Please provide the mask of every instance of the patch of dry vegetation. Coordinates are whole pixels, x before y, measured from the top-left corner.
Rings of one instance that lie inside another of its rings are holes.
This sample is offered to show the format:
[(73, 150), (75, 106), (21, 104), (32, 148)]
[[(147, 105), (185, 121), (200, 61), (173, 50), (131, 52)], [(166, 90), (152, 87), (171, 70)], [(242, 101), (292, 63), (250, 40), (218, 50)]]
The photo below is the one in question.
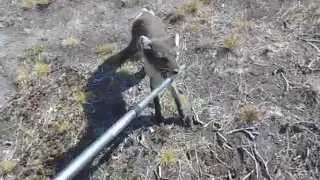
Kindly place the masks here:
[(49, 74), (51, 70), (50, 65), (46, 63), (42, 60), (40, 60), (36, 62), (34, 66), (34, 71), (38, 77), (43, 78), (43, 77), (47, 77)]
[[(25, 69), (18, 73), (17, 84), (19, 91), (1, 114), (1, 118), (17, 124), (15, 149), (12, 156), (6, 161), (2, 162), (1, 167), (2, 171), (8, 176), (26, 179), (46, 179), (52, 176), (55, 172), (53, 161), (59, 156), (75, 145), (79, 137), (81, 137), (86, 125), (86, 118), (81, 108), (78, 108), (87, 100), (81, 95), (77, 98), (73, 98), (73, 89), (80, 89), (84, 87), (85, 83), (85, 78), (71, 69), (63, 67), (62, 64), (56, 61), (52, 63), (48, 64), (43, 61), (39, 61), (40, 54), (45, 50), (41, 46), (27, 49), (24, 64)], [(42, 77), (46, 77), (39, 80), (38, 76)], [(9, 162), (16, 162), (14, 165)], [(34, 71), (35, 76), (31, 75)]]
[(164, 149), (160, 156), (160, 165), (165, 166), (169, 166), (177, 162), (176, 155), (175, 156), (175, 151), (171, 149)]
[(262, 120), (262, 112), (254, 105), (247, 104), (249, 105), (244, 105), (244, 106), (240, 108), (237, 116), (238, 120), (242, 121), (246, 123), (250, 123), (255, 121), (259, 121)]
[(22, 0), (21, 4), (22, 8), (29, 9), (30, 9), (36, 6), (40, 5), (40, 6), (44, 5), (48, 5), (50, 2), (50, 0)]
[(232, 34), (228, 36), (227, 36), (224, 41), (223, 43), (223, 47), (229, 50), (231, 50), (235, 48), (237, 47), (235, 46), (238, 46), (240, 42), (240, 37), (238, 35)]
[[(186, 79), (192, 76), (192, 80), (188, 81), (196, 91), (194, 97), (201, 99), (202, 107), (200, 116), (208, 122), (205, 127), (191, 132), (183, 128), (172, 125), (166, 125), (159, 127), (154, 127), (153, 131), (135, 132), (134, 136), (145, 136), (143, 142), (139, 142), (130, 136), (127, 140), (135, 145), (129, 145), (124, 142), (116, 153), (118, 158), (110, 163), (118, 163), (118, 167), (103, 166), (105, 172), (114, 172), (106, 176), (111, 179), (116, 179), (125, 172), (129, 171), (134, 178), (151, 179), (238, 179), (296, 179), (303, 178), (318, 179), (320, 175), (316, 175), (319, 170), (317, 165), (319, 153), (317, 153), (319, 133), (314, 133), (320, 128), (320, 124), (314, 120), (319, 118), (319, 113), (315, 112), (315, 107), (319, 108), (319, 103), (315, 99), (315, 92), (309, 92), (309, 87), (298, 83), (303, 81), (304, 77), (297, 75), (297, 70), (292, 70), (297, 59), (302, 58), (303, 54), (300, 50), (301, 42), (296, 42), (294, 31), (298, 31), (298, 26), (306, 23), (298, 23), (296, 28), (282, 31), (273, 20), (284, 12), (286, 18), (290, 19), (282, 8), (279, 14), (264, 14), (266, 9), (279, 9), (274, 1), (266, 1), (267, 5), (260, 1), (245, 1), (245, 5), (258, 3), (258, 8), (252, 8), (250, 13), (246, 14), (242, 11), (245, 7), (233, 7), (235, 2), (225, 1), (224, 7), (217, 22), (222, 23), (226, 10), (231, 7), (234, 21), (224, 22), (224, 29), (217, 24), (219, 30), (205, 31), (200, 27), (201, 31), (194, 31), (195, 37), (186, 38), (188, 50), (186, 59), (192, 66)], [(197, 54), (193, 51), (191, 46), (197, 43), (198, 37), (204, 36), (204, 40), (217, 34), (225, 34), (223, 41), (223, 47), (230, 50), (235, 49), (239, 50), (230, 56), (221, 58), (211, 57), (212, 48)], [(272, 55), (266, 58), (261, 49), (275, 41), (283, 47), (270, 50)], [(269, 76), (271, 71), (280, 67), (285, 78), (277, 78)], [(167, 111), (175, 111), (169, 103), (173, 101), (169, 97), (163, 99)], [(309, 27), (314, 27), (316, 20), (311, 16), (303, 20), (310, 19)], [(299, 8), (310, 8), (310, 12), (318, 17), (315, 8), (300, 6)], [(283, 84), (297, 88), (294, 90), (289, 88), (284, 94)], [(191, 25), (194, 17), (187, 19), (185, 23)], [(252, 104), (245, 104), (239, 108), (239, 104), (244, 102), (256, 102)], [(255, 14), (262, 19), (256, 19), (247, 17)], [(172, 162), (167, 168), (161, 161)], [(310, 46), (311, 51), (305, 53), (316, 52), (314, 46)], [(279, 128), (289, 122), (279, 133)], [(222, 71), (227, 71), (226, 75), (219, 75)], [(317, 35), (312, 34), (314, 39), (319, 40)], [(185, 12), (195, 12), (193, 5), (191, 10)], [(185, 28), (187, 35), (191, 28)], [(299, 121), (298, 126), (292, 121)], [(303, 164), (307, 164), (308, 168), (304, 168)], [(313, 78), (318, 74), (309, 75)], [(130, 159), (130, 165), (125, 165)], [(320, 67), (318, 63), (312, 65)], [(122, 178), (128, 178), (125, 174)], [(306, 152), (311, 152), (307, 156)]]
[[(185, 91), (196, 99), (200, 118), (207, 123), (202, 127), (189, 129), (173, 124), (154, 126), (133, 131), (113, 152), (111, 158), (92, 173), (94, 179), (247, 179), (319, 179), (320, 149), (319, 137), (320, 127), (319, 120), (320, 97), (318, 84), (308, 80), (318, 79), (320, 65), (318, 61), (319, 38), (318, 31), (320, 7), (316, 4), (297, 4), (293, 1), (282, 2), (269, 0), (265, 1), (221, 1), (191, 0), (181, 7), (181, 15), (185, 17), (185, 22), (191, 26), (186, 28), (184, 45), (187, 51), (183, 52), (182, 62), (187, 64), (189, 69), (183, 80), (188, 86)], [(87, 104), (91, 95), (83, 87), (86, 79), (77, 72), (58, 63), (41, 61), (41, 55), (46, 48), (39, 46), (28, 49), (23, 64), (17, 73), (18, 93), (1, 113), (1, 119), (16, 122), (17, 126), (17, 147), (12, 156), (5, 156), (0, 163), (1, 177), (11, 177), (35, 179), (47, 178), (54, 174), (53, 163), (56, 157), (74, 147), (83, 134), (87, 120), (81, 106)], [(200, 22), (193, 23), (194, 19), (199, 20), (201, 3), (214, 3), (215, 19), (212, 28), (204, 28)], [(240, 50), (227, 57), (212, 55), (218, 54), (215, 40), (223, 37), (223, 48)], [(116, 49), (108, 44), (96, 47), (98, 57), (105, 59), (114, 53)], [(173, 105), (173, 99), (165, 93), (163, 98), (164, 112), (171, 113), (169, 117), (175, 116), (176, 109)], [(136, 71), (131, 64), (126, 64), (117, 71), (121, 76), (127, 77)], [(207, 44), (208, 48), (199, 53), (194, 51), (194, 47), (208, 39), (214, 41)], [(39, 79), (34, 66), (40, 61), (48, 65), (40, 65), (39, 71), (49, 76)], [(253, 106), (249, 104), (238, 107), (242, 102), (254, 102)], [(75, 41), (71, 39), (67, 46), (72, 47)], [(306, 40), (300, 41), (301, 35)]]
[(201, 3), (202, 4), (200, 0), (189, 0), (189, 1), (183, 4), (178, 10), (179, 13), (184, 15), (185, 13), (185, 15), (189, 14), (193, 14), (194, 15), (198, 13), (201, 7)]
[(1, 162), (0, 163), (0, 169), (2, 173), (6, 175), (6, 174), (10, 174), (14, 170), (16, 166), (16, 162), (15, 162), (11, 160), (5, 160)]
[(118, 46), (114, 43), (109, 43), (107, 44), (102, 44), (97, 46), (97, 53), (100, 58), (104, 61), (108, 59), (110, 56), (114, 55), (119, 52), (119, 50)]
[(76, 47), (80, 42), (78, 38), (74, 36), (70, 36), (62, 40), (62, 46), (69, 47)]

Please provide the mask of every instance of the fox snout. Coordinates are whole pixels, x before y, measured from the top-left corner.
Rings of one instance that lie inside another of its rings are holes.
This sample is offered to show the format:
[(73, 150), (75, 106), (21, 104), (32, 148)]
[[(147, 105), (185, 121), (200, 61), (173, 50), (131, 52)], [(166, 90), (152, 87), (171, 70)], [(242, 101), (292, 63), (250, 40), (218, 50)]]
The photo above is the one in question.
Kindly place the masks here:
[(174, 68), (176, 69), (173, 69), (172, 73), (174, 74), (174, 75), (179, 73), (179, 68)]

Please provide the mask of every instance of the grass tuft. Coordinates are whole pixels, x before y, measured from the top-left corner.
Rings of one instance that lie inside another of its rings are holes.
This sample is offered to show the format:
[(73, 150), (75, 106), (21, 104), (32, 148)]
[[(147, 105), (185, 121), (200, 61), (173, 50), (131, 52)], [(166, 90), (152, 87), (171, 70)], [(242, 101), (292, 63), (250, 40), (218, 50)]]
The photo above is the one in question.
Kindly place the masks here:
[(41, 61), (37, 61), (34, 66), (34, 70), (37, 76), (40, 77), (47, 77), (49, 74), (51, 70), (50, 66), (48, 65), (50, 64), (44, 63), (46, 62), (39, 60)]
[(5, 160), (0, 163), (0, 168), (3, 173), (4, 174), (8, 174), (12, 172), (15, 168), (16, 166), (16, 162), (9, 160)]
[(176, 162), (177, 158), (176, 160), (176, 155), (174, 151), (170, 149), (165, 149), (162, 153), (160, 157), (160, 165), (168, 166)]
[(87, 99), (86, 93), (81, 91), (80, 92), (76, 92), (74, 95), (74, 99), (78, 102), (76, 103), (82, 104), (86, 103)]
[(86, 92), (78, 90), (75, 90), (73, 94), (73, 97), (76, 102), (80, 105), (84, 104), (88, 102), (88, 100), (95, 98), (97, 96), (94, 93), (90, 92)]
[(118, 46), (114, 43), (109, 43), (111, 44), (106, 44), (98, 45), (97, 48), (97, 53), (100, 58), (104, 61), (108, 59), (111, 56), (117, 53), (118, 51)]
[(70, 36), (68, 37), (62, 41), (62, 45), (65, 46), (69, 47), (73, 47), (77, 46), (80, 42), (79, 39), (74, 36)]
[(54, 126), (54, 127), (56, 131), (56, 132), (61, 133), (63, 133), (70, 129), (71, 126), (72, 128), (72, 125), (66, 120), (61, 120), (57, 122), (56, 122)]
[(29, 75), (28, 71), (24, 68), (20, 68), (17, 72), (17, 75), (16, 79), (19, 83), (24, 84), (26, 84), (29, 79)]
[(50, 1), (48, 0), (33, 0), (35, 1), (37, 5), (46, 5), (50, 3)]
[(30, 9), (33, 8), (34, 4), (33, 0), (22, 0), (21, 7), (22, 5), (22, 8)]
[(240, 110), (238, 113), (238, 118), (239, 120), (247, 123), (255, 121), (260, 121), (262, 119), (261, 114), (257, 107), (253, 105), (244, 105)]
[(240, 41), (240, 37), (236, 35), (233, 34), (229, 36), (225, 39), (223, 44), (224, 48), (229, 49), (229, 50), (233, 49), (238, 45)]
[(210, 4), (210, 0), (199, 0), (204, 4)]
[(29, 9), (30, 9), (38, 5), (47, 5), (51, 2), (48, 0), (22, 0), (21, 4), (22, 8)]
[(236, 21), (231, 24), (235, 27), (237, 27), (241, 29), (247, 30), (251, 30), (255, 27), (255, 23), (252, 21), (242, 20), (238, 20), (240, 21)]
[(190, 1), (182, 5), (179, 9), (179, 13), (184, 14), (197, 14), (199, 12), (201, 5), (201, 1), (199, 0), (190, 0)]

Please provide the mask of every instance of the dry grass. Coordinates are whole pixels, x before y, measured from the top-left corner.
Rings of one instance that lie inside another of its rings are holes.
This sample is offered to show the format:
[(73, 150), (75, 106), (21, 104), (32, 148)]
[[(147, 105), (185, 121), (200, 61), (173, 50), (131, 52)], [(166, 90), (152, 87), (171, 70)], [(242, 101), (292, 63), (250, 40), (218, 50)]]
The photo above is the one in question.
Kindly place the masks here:
[(201, 1), (199, 0), (188, 0), (190, 1), (186, 3), (181, 6), (178, 10), (179, 13), (182, 14), (197, 14), (199, 11), (201, 7)]
[(29, 72), (24, 68), (20, 68), (19, 70), (18, 68), (17, 74), (16, 81), (21, 84), (26, 84), (28, 82), (29, 78)]
[(251, 30), (255, 28), (256, 26), (255, 22), (246, 20), (236, 20), (238, 21), (234, 21), (232, 24), (234, 27), (239, 28), (245, 30)]
[(254, 121), (258, 121), (262, 120), (262, 116), (261, 112), (256, 106), (252, 105), (243, 105), (245, 106), (241, 107), (238, 113), (238, 118), (241, 122), (242, 121), (246, 123), (249, 123)]
[(78, 38), (74, 36), (70, 36), (68, 37), (63, 40), (62, 41), (62, 46), (71, 47), (76, 47), (80, 42)]
[(225, 48), (230, 50), (233, 49), (239, 45), (240, 41), (240, 37), (238, 35), (232, 34), (228, 36), (227, 36), (224, 41), (223, 46)]
[(160, 165), (165, 166), (169, 166), (175, 163), (176, 163), (177, 159), (176, 158), (175, 151), (172, 149), (164, 149), (160, 156)]
[[(171, 27), (170, 31), (180, 31), (183, 36), (182, 49), (180, 62), (187, 65), (188, 71), (176, 81), (182, 86), (186, 86), (184, 92), (195, 102), (200, 119), (206, 123), (203, 127), (197, 126), (191, 129), (174, 124), (167, 124), (176, 112), (171, 99), (164, 99), (165, 113), (170, 114), (165, 124), (151, 126), (143, 120), (149, 121), (152, 117), (153, 108), (147, 108), (128, 132), (129, 136), (123, 137), (122, 142), (112, 153), (110, 158), (88, 175), (88, 179), (237, 179), (319, 179), (319, 121), (319, 99), (319, 92), (310, 91), (310, 87), (318, 87), (318, 83), (313, 83), (308, 79), (318, 79), (319, 68), (317, 47), (319, 39), (317, 28), (319, 23), (319, 8), (315, 5), (308, 5), (304, 0), (297, 4), (293, 1), (280, 2), (271, 0), (238, 2), (234, 1), (209, 1), (213, 5), (210, 10), (203, 6), (198, 7), (200, 1), (188, 1), (191, 5), (186, 7), (185, 15), (192, 14), (197, 16), (185, 16), (184, 23)], [(37, 62), (41, 61), (40, 55), (47, 50), (42, 45), (28, 49), (22, 69), (18, 71), (17, 79), (21, 82), (26, 82), (27, 88), (17, 88), (18, 92), (1, 112), (1, 122), (14, 122), (16, 127), (11, 143), (15, 148), (0, 161), (18, 159), (15, 165), (8, 163), (1, 167), (1, 178), (36, 179), (45, 179), (54, 173), (56, 157), (76, 146), (84, 133), (85, 124), (90, 121), (81, 107), (93, 102), (88, 101), (88, 92), (82, 88), (86, 85), (87, 77), (82, 76), (76, 71), (63, 63), (69, 60), (70, 54), (62, 48), (52, 47), (57, 55), (58, 65), (50, 62), (50, 73), (46, 81), (40, 81), (34, 76), (27, 76)], [(89, 62), (96, 62), (96, 53), (103, 59), (116, 52), (109, 45), (94, 47), (95, 42), (85, 42), (93, 46), (88, 50), (75, 47), (73, 57), (89, 64), (88, 71), (93, 72), (98, 65)], [(124, 100), (128, 106), (133, 105), (149, 92), (148, 83), (143, 81), (137, 88), (120, 87), (115, 94), (120, 96), (120, 89), (124, 89), (118, 101)], [(95, 23), (104, 23), (97, 18), (78, 11), (92, 11), (92, 5), (107, 7), (99, 1), (87, 3), (72, 3), (73, 8), (66, 2), (66, 8), (78, 15), (81, 20), (87, 18), (88, 22), (81, 21), (89, 27)], [(52, 34), (61, 34), (56, 25), (66, 16), (64, 7), (60, 7), (62, 11), (54, 7), (49, 11), (40, 13), (56, 13), (55, 16), (46, 16), (53, 23), (36, 24), (46, 30), (53, 30)], [(132, 72), (138, 72), (129, 64), (117, 71), (116, 82), (131, 81)], [(193, 33), (189, 33), (188, 26), (203, 13), (214, 17), (208, 17), (203, 26), (195, 27)], [(105, 115), (104, 111), (114, 108), (110, 101), (101, 98), (93, 110), (102, 109), (101, 116)], [(77, 37), (85, 41), (101, 33), (101, 40), (106, 35), (93, 28)], [(227, 34), (225, 38), (223, 44), (225, 48), (238, 50), (226, 55), (220, 52), (217, 41)], [(110, 96), (104, 85), (100, 92), (103, 97)], [(119, 25), (128, 22), (118, 15), (116, 21)], [(107, 10), (101, 18), (114, 18)], [(252, 102), (254, 105), (247, 104), (238, 109), (240, 102)], [(171, 8), (172, 3), (161, 4), (161, 8)], [(61, 43), (48, 39), (48, 46)], [(18, 28), (29, 22), (16, 21)], [(38, 14), (34, 12), (23, 12), (31, 16)], [(300, 37), (306, 38), (308, 41), (299, 41)], [(281, 73), (271, 75), (276, 70)], [(81, 65), (72, 63), (72, 67)], [(110, 26), (103, 24), (102, 28)], [(101, 126), (93, 130), (100, 130)], [(103, 29), (108, 32), (113, 30)], [(91, 51), (96, 48), (96, 52)]]
[(3, 174), (8, 174), (12, 173), (12, 172), (15, 168), (17, 164), (15, 161), (9, 160), (5, 160), (1, 162), (0, 163), (0, 169)]
[(187, 31), (194, 32), (198, 32), (202, 29), (201, 28), (200, 24), (196, 23), (194, 23), (187, 26)]
[(62, 134), (68, 130), (72, 127), (72, 124), (66, 120), (58, 120), (60, 121), (56, 121), (54, 127), (56, 132), (60, 134)]
[(99, 57), (104, 61), (106, 60), (111, 56), (119, 52), (119, 50), (118, 46), (114, 43), (109, 43), (107, 44), (102, 44), (97, 46), (97, 51), (96, 51)]
[(47, 5), (51, 2), (48, 0), (22, 0), (21, 5), (21, 7), (26, 9), (30, 9), (38, 5)]
[[(80, 89), (84, 84), (85, 79), (79, 77), (77, 73), (63, 68), (62, 66), (58, 68), (56, 63), (53, 68), (58, 70), (54, 72), (59, 78), (55, 77), (49, 84), (48, 81), (38, 81), (37, 76), (30, 76), (28, 80), (28, 84), (27, 90), (20, 88), (16, 98), (22, 101), (18, 103), (14, 101), (7, 106), (2, 117), (8, 120), (19, 124), (15, 132), (17, 136), (16, 145), (20, 148), (13, 152), (13, 155), (17, 160), (15, 169), (19, 169), (19, 178), (45, 179), (54, 173), (54, 165), (50, 163), (54, 158), (62, 154), (69, 148), (75, 145), (73, 144), (82, 133), (85, 121), (83, 112), (79, 108), (77, 104), (84, 101), (82, 97), (74, 100), (71, 93), (73, 89)], [(38, 70), (35, 70), (40, 74), (47, 74), (47, 66), (39, 65)], [(4, 163), (2, 167), (3, 171), (10, 172), (13, 167), (10, 163)], [(10, 173), (16, 177), (16, 173)], [(23, 116), (19, 115), (23, 112)], [(19, 121), (16, 120), (19, 116)], [(31, 63), (29, 66), (33, 66)]]
[(50, 65), (46, 63), (43, 61), (37, 61), (34, 66), (34, 72), (35, 72), (37, 76), (41, 78), (48, 77), (48, 74), (49, 76), (51, 70)]
[(22, 0), (21, 6), (24, 8), (29, 9), (33, 7), (34, 5), (34, 0)]

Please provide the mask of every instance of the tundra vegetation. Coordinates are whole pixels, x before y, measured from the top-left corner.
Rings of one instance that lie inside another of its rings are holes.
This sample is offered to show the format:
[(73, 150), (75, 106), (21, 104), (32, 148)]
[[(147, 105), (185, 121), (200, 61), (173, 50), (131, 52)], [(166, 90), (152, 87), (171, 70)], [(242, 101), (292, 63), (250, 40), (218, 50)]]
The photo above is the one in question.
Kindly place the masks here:
[(79, 152), (87, 146), (131, 107), (140, 101), (150, 92), (148, 79), (141, 75), (142, 64), (140, 60), (127, 62), (115, 70), (108, 66), (109, 58), (127, 45), (130, 38), (131, 18), (135, 16), (142, 7), (152, 7), (154, 12), (167, 23), (171, 34), (180, 33), (180, 58), (177, 63), (186, 65), (186, 70), (175, 80), (178, 88), (194, 106), (194, 111), (204, 124), (188, 128), (181, 125), (174, 117), (178, 117), (172, 99), (165, 94), (162, 101), (165, 120), (161, 125), (152, 124), (153, 109), (149, 107), (118, 137), (82, 172), (80, 177), (91, 179), (224, 179), (320, 179), (320, 111), (320, 5), (318, 0), (288, 0), (284, 1), (264, 0), (211, 0), (182, 0), (164, 1), (156, 0), (112, 1), (96, 0), (92, 1), (38, 0), (0, 0), (0, 175), (0, 179), (50, 179), (60, 170)]

